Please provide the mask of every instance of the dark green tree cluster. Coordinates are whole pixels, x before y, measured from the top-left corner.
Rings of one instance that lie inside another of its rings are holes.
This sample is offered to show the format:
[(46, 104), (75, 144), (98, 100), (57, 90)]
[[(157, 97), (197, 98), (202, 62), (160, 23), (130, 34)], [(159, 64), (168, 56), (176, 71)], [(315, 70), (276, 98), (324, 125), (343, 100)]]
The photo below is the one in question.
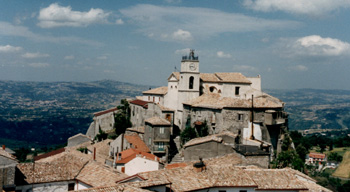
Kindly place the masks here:
[(180, 134), (181, 142), (184, 144), (190, 140), (197, 137), (196, 130), (190, 126), (186, 126), (186, 127)]
[(202, 125), (198, 125), (194, 128), (192, 128), (190, 124), (191, 120), (189, 116), (187, 119), (186, 126), (186, 128), (180, 133), (180, 137), (182, 144), (184, 144), (190, 140), (199, 137), (204, 137), (208, 135), (209, 134), (209, 130), (206, 119), (203, 124), (202, 122)]
[(341, 162), (343, 158), (342, 156), (335, 152), (331, 152), (330, 154), (329, 152), (327, 159), (329, 160), (327, 161), (332, 161)]
[(102, 128), (99, 128), (99, 132), (95, 137), (94, 139), (98, 141), (101, 141), (107, 139), (108, 135), (107, 133), (102, 130), (100, 129)]
[[(281, 148), (282, 150), (277, 156), (277, 157), (273, 163), (273, 167), (277, 168), (281, 168), (290, 167), (299, 171), (304, 172), (305, 168), (304, 163), (305, 155), (307, 152), (306, 148), (299, 147), (297, 151), (292, 148), (292, 140), (289, 135), (290, 134), (285, 134), (285, 136), (283, 140)], [(299, 150), (300, 154), (298, 152)]]
[(126, 99), (122, 99), (119, 106), (116, 107), (119, 109), (115, 116), (115, 123), (114, 125), (116, 134), (119, 135), (125, 132), (127, 128), (131, 127), (132, 125), (130, 119), (130, 109), (128, 101)]

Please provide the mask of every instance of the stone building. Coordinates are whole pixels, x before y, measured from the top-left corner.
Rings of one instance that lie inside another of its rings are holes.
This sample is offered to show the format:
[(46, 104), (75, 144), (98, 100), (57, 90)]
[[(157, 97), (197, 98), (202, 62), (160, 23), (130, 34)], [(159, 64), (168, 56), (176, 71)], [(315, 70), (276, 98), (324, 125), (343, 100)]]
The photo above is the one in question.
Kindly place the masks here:
[(7, 151), (5, 145), (3, 145), (1, 149), (0, 147), (0, 190), (4, 189), (5, 190), (10, 190), (14, 188), (15, 180), (15, 174), (16, 166), (18, 163), (18, 162), (15, 157)]
[[(284, 103), (280, 100), (261, 91), (261, 78), (259, 75), (255, 77), (246, 77), (240, 73), (223, 72), (219, 73), (200, 73), (198, 55), (197, 57), (191, 49), (190, 55), (182, 57), (180, 72), (174, 72), (170, 74), (167, 86), (144, 91), (142, 96), (135, 100), (130, 102), (131, 112), (131, 121), (133, 127), (145, 126), (147, 118), (158, 117), (168, 121), (171, 125), (170, 130), (173, 135), (178, 135), (181, 130), (188, 126), (194, 127), (196, 123), (202, 124), (207, 123), (210, 134), (216, 134), (225, 131), (229, 131), (239, 136), (239, 143), (243, 144), (259, 146), (261, 143), (272, 146), (276, 150), (279, 146), (279, 140), (281, 135), (287, 127), (287, 115), (284, 111)], [(145, 136), (149, 130), (145, 127)], [(148, 143), (146, 136), (143, 140)]]

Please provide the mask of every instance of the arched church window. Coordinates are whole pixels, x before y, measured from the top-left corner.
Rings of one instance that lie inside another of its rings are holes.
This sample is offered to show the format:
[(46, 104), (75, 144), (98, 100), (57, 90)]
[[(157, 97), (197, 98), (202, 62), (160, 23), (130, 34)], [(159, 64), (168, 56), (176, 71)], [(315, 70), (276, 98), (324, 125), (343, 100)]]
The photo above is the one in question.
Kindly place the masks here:
[(193, 89), (194, 78), (192, 75), (189, 79), (189, 89)]

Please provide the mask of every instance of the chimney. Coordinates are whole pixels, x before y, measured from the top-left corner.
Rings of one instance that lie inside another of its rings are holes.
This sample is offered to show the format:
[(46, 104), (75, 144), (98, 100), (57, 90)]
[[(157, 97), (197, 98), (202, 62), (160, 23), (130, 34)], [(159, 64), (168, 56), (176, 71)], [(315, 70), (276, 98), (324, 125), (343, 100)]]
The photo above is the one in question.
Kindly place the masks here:
[(96, 159), (96, 147), (94, 147), (94, 151), (93, 158), (94, 162)]
[(196, 163), (193, 164), (193, 166), (196, 172), (201, 172), (206, 169), (206, 166), (202, 160), (202, 158), (199, 158), (200, 161)]
[(5, 150), (6, 148), (6, 146), (4, 145), (2, 145), (2, 149)]

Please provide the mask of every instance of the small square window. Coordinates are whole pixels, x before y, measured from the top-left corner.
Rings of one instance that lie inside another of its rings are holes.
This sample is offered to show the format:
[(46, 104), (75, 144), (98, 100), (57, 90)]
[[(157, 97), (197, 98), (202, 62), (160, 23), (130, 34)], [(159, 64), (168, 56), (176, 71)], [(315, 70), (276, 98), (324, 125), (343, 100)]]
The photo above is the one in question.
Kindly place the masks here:
[(164, 127), (161, 127), (159, 128), (160, 134), (164, 134)]
[(238, 121), (243, 121), (243, 114), (238, 114)]
[(239, 93), (240, 87), (235, 87), (235, 95), (239, 95)]

